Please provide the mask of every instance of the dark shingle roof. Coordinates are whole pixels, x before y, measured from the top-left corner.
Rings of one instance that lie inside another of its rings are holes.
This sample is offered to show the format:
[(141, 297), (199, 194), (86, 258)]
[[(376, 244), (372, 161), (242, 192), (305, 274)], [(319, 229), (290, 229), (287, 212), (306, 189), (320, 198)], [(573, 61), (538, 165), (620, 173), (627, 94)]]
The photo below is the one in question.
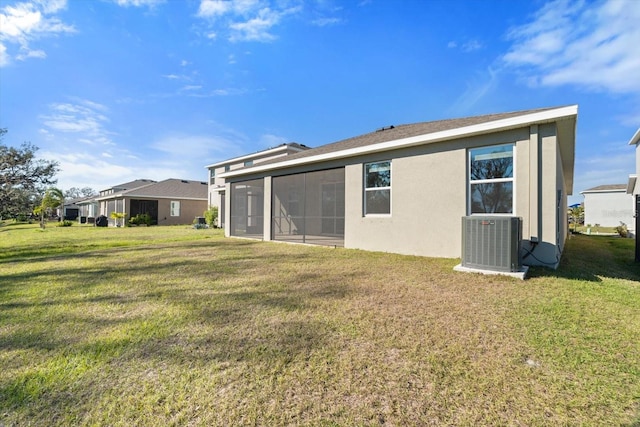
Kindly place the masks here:
[(166, 180), (149, 184), (123, 192), (123, 195), (130, 197), (144, 197), (165, 198), (188, 199), (200, 199), (207, 200), (208, 186), (206, 182), (176, 179), (168, 179)]
[(110, 187), (102, 191), (113, 189), (114, 191), (118, 191), (129, 190), (150, 184), (151, 183), (155, 183), (156, 181), (148, 179), (138, 179), (136, 180), (121, 184)]
[(262, 165), (270, 164), (318, 155), (357, 148), (375, 144), (444, 131), (501, 120), (524, 115), (555, 109), (559, 107), (550, 107), (545, 108), (485, 115), (464, 118), (450, 119), (392, 126), (372, 132), (314, 148), (297, 153), (289, 155), (284, 158), (279, 158), (259, 163)]

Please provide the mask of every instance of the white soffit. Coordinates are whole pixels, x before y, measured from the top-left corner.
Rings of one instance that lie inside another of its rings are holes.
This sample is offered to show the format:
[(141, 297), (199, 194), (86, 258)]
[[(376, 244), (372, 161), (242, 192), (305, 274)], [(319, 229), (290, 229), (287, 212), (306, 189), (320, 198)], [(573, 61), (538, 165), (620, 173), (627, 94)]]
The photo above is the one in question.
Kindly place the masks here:
[(637, 175), (629, 175), (627, 187), (626, 192), (628, 194), (633, 194), (636, 185), (637, 179)]
[(630, 141), (629, 140), (629, 145), (635, 145), (639, 143), (640, 141), (640, 129), (639, 127)]
[(261, 166), (257, 165), (250, 168), (222, 173), (219, 177), (226, 178), (294, 166), (378, 152), (449, 140), (457, 138), (511, 129), (537, 123), (547, 123), (577, 115), (578, 105), (573, 105), (554, 109), (531, 113), (504, 119), (437, 132), (374, 144), (343, 150), (279, 162)]

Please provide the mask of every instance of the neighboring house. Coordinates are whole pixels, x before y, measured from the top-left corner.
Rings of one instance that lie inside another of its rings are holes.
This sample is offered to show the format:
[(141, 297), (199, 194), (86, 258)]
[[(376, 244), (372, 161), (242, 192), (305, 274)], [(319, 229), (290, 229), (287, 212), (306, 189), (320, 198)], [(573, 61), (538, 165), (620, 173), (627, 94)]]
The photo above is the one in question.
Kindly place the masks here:
[(632, 205), (633, 198), (627, 193), (627, 184), (614, 184), (612, 185), (602, 185), (582, 191), (581, 193), (584, 197), (584, 213), (585, 217), (584, 221), (585, 225), (590, 225), (594, 226), (597, 224), (604, 227), (614, 227), (619, 226), (621, 222), (628, 225), (632, 222), (633, 218)]
[(112, 212), (126, 213), (126, 218), (130, 218), (139, 214), (149, 214), (154, 222), (161, 225), (191, 224), (196, 216), (202, 216), (207, 207), (207, 182), (176, 179), (169, 179), (158, 182), (147, 180), (138, 180), (123, 184), (101, 191), (99, 196), (95, 199), (99, 204), (99, 214), (109, 217), (109, 224), (115, 226), (115, 221), (110, 216)]
[(304, 145), (296, 143), (288, 143), (254, 153), (226, 160), (206, 166), (209, 171), (209, 176), (208, 199), (209, 206), (218, 207), (218, 225), (224, 229), (225, 205), (225, 179), (220, 177), (220, 174), (261, 163), (266, 161), (296, 153), (310, 149)]
[[(88, 212), (90, 207), (94, 207), (98, 204), (95, 203), (95, 196), (90, 197), (84, 197), (72, 199), (65, 199), (64, 204), (64, 219), (73, 221), (80, 220), (81, 217), (84, 217), (86, 223), (86, 212)], [(95, 216), (95, 212), (90, 216)]]
[(99, 204), (96, 200), (96, 196), (92, 196), (76, 202), (79, 209), (79, 216), (78, 218), (81, 223), (94, 223), (96, 218), (99, 214)]
[(640, 127), (631, 139), (628, 145), (635, 145), (636, 163), (635, 174), (630, 174), (627, 187), (627, 193), (632, 195), (632, 207), (634, 219), (630, 225), (629, 229), (636, 239), (635, 261), (640, 262), (640, 240), (638, 237), (638, 232), (640, 232), (640, 182), (638, 182), (638, 178), (640, 175)]
[(557, 267), (567, 236), (567, 195), (572, 195), (577, 105), (386, 127), (370, 133), (240, 169), (218, 175), (225, 180), (226, 222), (225, 235), (280, 241), (321, 244), (368, 250), (437, 257), (461, 257), (462, 216), (486, 214), (521, 217), (523, 226), (523, 248), (525, 264)]

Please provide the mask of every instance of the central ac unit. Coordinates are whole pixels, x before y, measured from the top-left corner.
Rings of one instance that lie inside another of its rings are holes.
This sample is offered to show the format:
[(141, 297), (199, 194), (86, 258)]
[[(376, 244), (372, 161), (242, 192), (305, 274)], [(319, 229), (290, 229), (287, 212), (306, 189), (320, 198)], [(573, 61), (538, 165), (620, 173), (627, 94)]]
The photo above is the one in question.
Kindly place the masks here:
[(522, 230), (522, 220), (518, 217), (486, 216), (468, 216), (462, 218), (462, 260), (461, 265), (465, 267), (499, 271), (514, 272), (520, 271), (521, 266), (520, 249)]

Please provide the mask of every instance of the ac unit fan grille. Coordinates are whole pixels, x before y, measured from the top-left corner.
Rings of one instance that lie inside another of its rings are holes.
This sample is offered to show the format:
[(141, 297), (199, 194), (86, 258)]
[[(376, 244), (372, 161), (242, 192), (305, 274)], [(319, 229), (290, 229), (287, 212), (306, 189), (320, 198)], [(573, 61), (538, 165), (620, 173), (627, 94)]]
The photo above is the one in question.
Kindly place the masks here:
[(509, 272), (519, 271), (521, 266), (519, 253), (521, 236), (521, 219), (516, 217), (481, 217), (472, 216), (463, 218), (463, 243), (462, 266), (466, 267)]

